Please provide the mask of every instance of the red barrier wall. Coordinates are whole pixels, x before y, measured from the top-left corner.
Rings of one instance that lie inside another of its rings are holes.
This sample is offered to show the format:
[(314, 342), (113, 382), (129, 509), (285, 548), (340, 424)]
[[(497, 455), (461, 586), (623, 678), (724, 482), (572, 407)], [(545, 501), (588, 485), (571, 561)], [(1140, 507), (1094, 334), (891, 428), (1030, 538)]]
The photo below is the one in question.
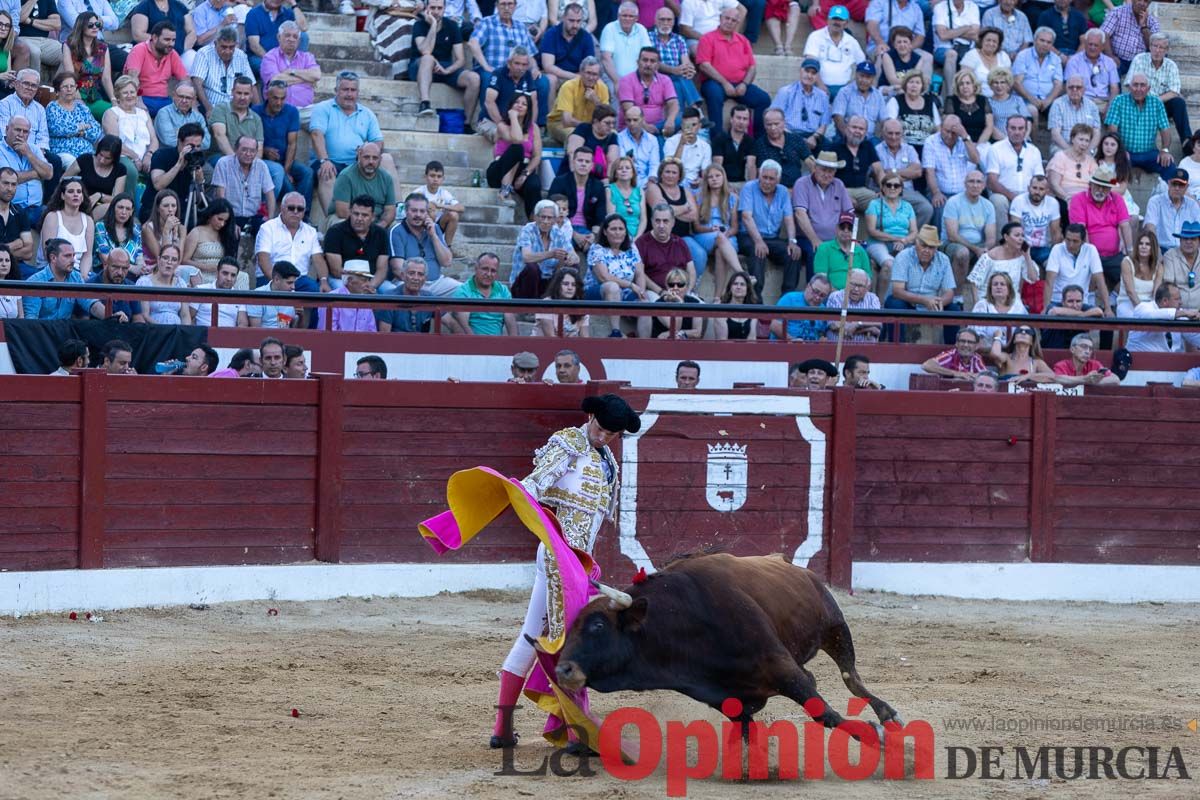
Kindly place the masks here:
[[(1200, 564), (1199, 502), (1190, 491), (1200, 452), (1200, 391), (1145, 389), (1146, 396), (979, 395), (941, 392), (802, 392), (783, 389), (685, 393), (622, 390), (634, 407), (646, 410), (643, 435), (626, 443), (621, 530), (606, 529), (596, 553), (606, 572), (622, 579), (644, 559), (657, 566), (676, 553), (714, 545), (738, 553), (813, 551), (808, 564), (837, 585), (849, 585), (852, 561), (1052, 561), (1175, 564)], [(613, 390), (614, 384), (571, 386), (344, 381), (337, 375), (288, 382), (113, 376), (92, 370), (73, 378), (0, 376), (0, 569), (345, 562), (528, 561), (535, 543), (511, 516), (504, 516), (463, 552), (438, 559), (416, 534), (416, 522), (443, 509), (445, 481), (454, 470), (483, 463), (515, 476), (527, 473), (533, 451), (554, 429), (580, 423), (579, 404), (586, 394)], [(725, 483), (708, 447), (723, 443), (746, 448), (745, 481)], [(655, 408), (682, 398), (704, 400), (700, 409)], [(805, 400), (806, 414), (767, 405)]]

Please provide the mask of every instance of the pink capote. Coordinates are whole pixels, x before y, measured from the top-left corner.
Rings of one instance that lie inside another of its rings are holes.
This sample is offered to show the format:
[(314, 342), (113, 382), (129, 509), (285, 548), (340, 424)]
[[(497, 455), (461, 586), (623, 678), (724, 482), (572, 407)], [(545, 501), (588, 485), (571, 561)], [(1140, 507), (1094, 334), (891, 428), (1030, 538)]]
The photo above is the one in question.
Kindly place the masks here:
[(460, 549), (489, 524), (506, 508), (512, 507), (523, 524), (554, 554), (561, 578), (562, 595), (559, 599), (564, 612), (564, 630), (553, 640), (544, 635), (538, 638), (538, 660), (524, 690), (527, 697), (549, 714), (544, 733), (546, 739), (561, 746), (567, 744), (567, 725), (586, 735), (589, 744), (594, 750), (598, 741), (596, 723), (589, 716), (586, 688), (572, 693), (557, 685), (552, 677), (567, 630), (594, 593), (589, 579), (598, 579), (601, 571), (588, 554), (576, 550), (567, 544), (555, 515), (539, 504), (517, 479), (507, 477), (489, 468), (481, 466), (453, 473), (447, 484), (447, 502), (450, 509), (420, 523), (419, 532), (438, 554)]

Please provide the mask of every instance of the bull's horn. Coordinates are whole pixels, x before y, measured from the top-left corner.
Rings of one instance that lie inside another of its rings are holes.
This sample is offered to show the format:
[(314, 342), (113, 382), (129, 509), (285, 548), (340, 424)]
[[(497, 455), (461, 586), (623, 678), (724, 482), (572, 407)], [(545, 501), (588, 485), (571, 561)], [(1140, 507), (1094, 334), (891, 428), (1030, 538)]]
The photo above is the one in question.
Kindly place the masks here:
[(614, 603), (617, 608), (626, 609), (630, 607), (633, 601), (632, 597), (626, 593), (592, 580), (591, 583), (599, 592), (610, 599)]

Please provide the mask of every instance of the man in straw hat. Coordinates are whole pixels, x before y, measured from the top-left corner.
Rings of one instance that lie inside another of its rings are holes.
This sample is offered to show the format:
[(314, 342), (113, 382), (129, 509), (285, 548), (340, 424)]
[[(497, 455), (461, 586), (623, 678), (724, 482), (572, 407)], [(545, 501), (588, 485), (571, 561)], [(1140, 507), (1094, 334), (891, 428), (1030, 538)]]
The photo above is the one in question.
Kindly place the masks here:
[[(532, 496), (555, 513), (564, 537), (571, 547), (590, 555), (602, 523), (615, 515), (618, 466), (608, 444), (624, 432), (635, 433), (640, 430), (640, 417), (622, 398), (614, 394), (586, 397), (581, 408), (589, 417), (583, 425), (559, 430), (534, 454), (534, 469), (521, 483)], [(502, 667), (495, 722), (490, 744), (492, 748), (512, 747), (518, 738), (513, 729), (513, 711), (535, 659), (535, 651), (529, 639), (541, 636), (545, 626), (553, 638), (560, 635), (565, 625), (562, 608), (558, 606), (560, 574), (553, 553), (542, 544), (537, 549), (535, 581), (524, 623)]]
[[(318, 329), (324, 330), (326, 315), (332, 309), (332, 331), (376, 332), (377, 328), (374, 310), (365, 306), (351, 306), (331, 309), (323, 307), (318, 310)], [(372, 277), (370, 265), (365, 259), (351, 259), (343, 265), (342, 276), (343, 282), (341, 286), (333, 290), (328, 294), (355, 295), (368, 294)]]
[(1133, 253), (1133, 232), (1128, 211), (1123, 198), (1112, 191), (1117, 183), (1114, 169), (1110, 165), (1104, 164), (1099, 166), (1090, 178), (1088, 190), (1076, 194), (1068, 204), (1068, 216), (1071, 221), (1081, 223), (1087, 228), (1088, 239), (1096, 248), (1099, 253), (1104, 274), (1110, 292), (1120, 281), (1121, 265), (1126, 253)]
[[(891, 291), (884, 303), (884, 307), (894, 309), (924, 310), (934, 312), (961, 310), (962, 304), (953, 301), (956, 285), (955, 277), (948, 257), (937, 249), (942, 244), (937, 229), (927, 224), (919, 230), (915, 244), (900, 252), (893, 261)], [(958, 330), (957, 326), (945, 326), (942, 336), (946, 344), (953, 344)]]
[(823, 151), (818, 154), (811, 173), (797, 180), (792, 189), (792, 201), (799, 237), (799, 243), (811, 272), (815, 251), (823, 243), (835, 239), (840, 218), (845, 214), (854, 215), (854, 204), (842, 181), (836, 177), (836, 171), (844, 167), (846, 163), (838, 159), (836, 154), (830, 151)]

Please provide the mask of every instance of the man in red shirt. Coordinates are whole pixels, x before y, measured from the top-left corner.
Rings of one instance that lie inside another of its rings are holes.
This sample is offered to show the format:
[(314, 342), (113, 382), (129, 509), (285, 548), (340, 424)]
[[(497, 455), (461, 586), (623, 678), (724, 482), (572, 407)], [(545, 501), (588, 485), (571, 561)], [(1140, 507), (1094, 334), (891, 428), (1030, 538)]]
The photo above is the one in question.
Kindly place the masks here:
[(167, 82), (172, 78), (178, 81), (187, 80), (188, 74), (179, 55), (174, 48), (177, 35), (174, 25), (168, 20), (163, 20), (154, 25), (149, 39), (134, 46), (125, 64), (124, 72), (139, 79), (138, 91), (149, 113), (153, 118), (162, 108), (171, 103)]
[(1111, 192), (1117, 183), (1114, 169), (1106, 164), (1096, 169), (1090, 180), (1088, 190), (1077, 193), (1069, 202), (1069, 220), (1073, 223), (1081, 223), (1087, 228), (1088, 239), (1098, 250), (1107, 285), (1110, 291), (1119, 284), (1121, 273), (1121, 264), (1126, 254), (1133, 252), (1133, 233), (1127, 208), (1123, 198)]
[(1088, 333), (1081, 333), (1072, 338), (1070, 346), (1071, 358), (1061, 360), (1052, 366), (1058, 383), (1065, 386), (1096, 385), (1117, 385), (1121, 380), (1099, 361), (1092, 358), (1095, 344)]
[(747, 38), (736, 31), (743, 12), (739, 6), (721, 11), (718, 28), (700, 37), (696, 54), (697, 65), (704, 77), (701, 93), (706, 102), (709, 121), (713, 124), (713, 137), (722, 132), (724, 102), (730, 98), (736, 98), (753, 110), (755, 132), (763, 131), (763, 114), (772, 101), (770, 95), (753, 83), (756, 72), (756, 63), (752, 46)]
[(975, 375), (985, 370), (986, 366), (977, 352), (979, 341), (977, 332), (970, 328), (962, 328), (958, 332), (954, 349), (945, 351), (925, 361), (921, 367), (927, 373), (955, 379), (973, 380)]

